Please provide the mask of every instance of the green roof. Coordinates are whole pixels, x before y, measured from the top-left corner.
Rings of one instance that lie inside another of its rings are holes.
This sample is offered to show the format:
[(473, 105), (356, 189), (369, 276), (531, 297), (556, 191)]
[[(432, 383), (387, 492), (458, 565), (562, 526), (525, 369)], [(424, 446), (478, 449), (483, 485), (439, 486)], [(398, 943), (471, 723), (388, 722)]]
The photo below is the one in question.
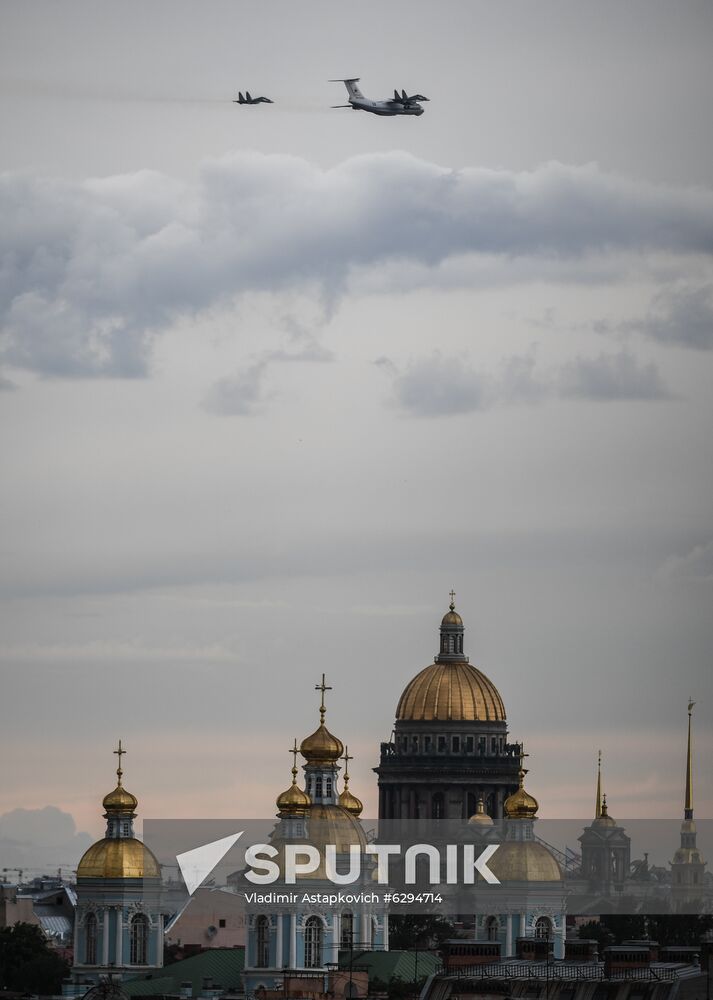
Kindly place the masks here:
[(193, 996), (200, 996), (204, 977), (211, 977), (215, 985), (228, 989), (236, 989), (242, 991), (242, 975), (245, 954), (242, 948), (213, 948), (164, 967), (147, 979), (144, 975), (122, 982), (122, 990), (130, 997), (152, 996), (178, 993), (182, 982), (191, 981), (193, 986)]
[(339, 965), (341, 969), (349, 968), (351, 958), (354, 967), (368, 971), (370, 981), (377, 980), (387, 984), (393, 979), (411, 982), (425, 978), (439, 969), (442, 963), (439, 954), (429, 951), (354, 951), (352, 956), (349, 950), (339, 952)]

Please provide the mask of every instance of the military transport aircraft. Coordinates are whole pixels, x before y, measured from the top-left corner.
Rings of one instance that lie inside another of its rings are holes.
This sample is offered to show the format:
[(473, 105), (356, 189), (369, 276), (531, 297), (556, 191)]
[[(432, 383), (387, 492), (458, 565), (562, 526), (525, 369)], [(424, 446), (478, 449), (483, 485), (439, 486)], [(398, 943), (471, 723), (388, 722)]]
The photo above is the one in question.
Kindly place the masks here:
[(420, 102), (429, 101), (428, 97), (418, 94), (408, 96), (403, 89), (400, 96), (396, 89), (393, 98), (375, 101), (365, 98), (358, 85), (359, 78), (331, 80), (328, 82), (343, 82), (349, 95), (348, 104), (331, 107), (350, 107), (354, 110), (363, 110), (381, 116), (410, 115), (422, 115), (424, 110)]
[(244, 97), (240, 91), (238, 98), (233, 100), (233, 103), (238, 103), (241, 105), (247, 104), (248, 105), (254, 105), (262, 103), (275, 103), (270, 99), (263, 96), (253, 98), (247, 90)]

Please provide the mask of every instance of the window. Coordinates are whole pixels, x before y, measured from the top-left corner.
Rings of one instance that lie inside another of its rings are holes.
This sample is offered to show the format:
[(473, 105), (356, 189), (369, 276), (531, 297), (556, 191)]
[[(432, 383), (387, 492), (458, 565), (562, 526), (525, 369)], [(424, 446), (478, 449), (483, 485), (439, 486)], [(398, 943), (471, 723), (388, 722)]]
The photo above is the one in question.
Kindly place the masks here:
[(261, 968), (266, 968), (269, 964), (269, 922), (267, 916), (261, 915), (256, 919), (256, 967)]
[(494, 915), (487, 918), (485, 927), (486, 931), (486, 937), (489, 942), (497, 941), (498, 931), (498, 920)]
[(323, 795), (323, 783), (322, 776), (317, 776), (315, 780), (315, 798), (319, 800)]
[(491, 752), (493, 755), (496, 754), (497, 750), (497, 738), (493, 737), (491, 739)]
[(148, 922), (147, 917), (143, 914), (138, 914), (133, 917), (130, 926), (130, 964), (143, 965), (147, 964), (148, 958)]
[(444, 797), (442, 793), (435, 793), (432, 797), (432, 819), (441, 819), (444, 815)]
[(549, 940), (552, 935), (552, 924), (549, 918), (545, 917), (539, 917), (535, 924), (535, 937), (540, 940)]
[(431, 751), (432, 738), (429, 736), (424, 736), (424, 753), (430, 753)]
[(121, 826), (122, 830), (122, 835), (125, 836), (129, 836), (130, 832), (130, 826), (128, 822), (122, 822)]
[(486, 745), (486, 741), (485, 737), (479, 737), (478, 744), (478, 752), (481, 754), (485, 754)]
[(474, 737), (469, 735), (466, 739), (466, 753), (474, 753)]
[(325, 780), (325, 796), (329, 799), (332, 795), (332, 780), (329, 776)]
[(90, 965), (96, 964), (97, 926), (97, 921), (94, 913), (89, 913), (85, 921), (85, 964)]
[(225, 928), (226, 926), (226, 919), (224, 918), (220, 918), (219, 921), (219, 927), (221, 928)]
[(460, 736), (452, 736), (452, 743), (451, 747), (453, 753), (460, 753)]
[(350, 949), (353, 944), (353, 930), (354, 920), (352, 912), (347, 912), (342, 914), (341, 923), (341, 941), (340, 945), (342, 949)]
[(305, 968), (319, 968), (321, 963), (323, 936), (323, 926), (319, 918), (315, 916), (310, 916), (305, 925), (305, 936), (304, 940), (305, 948)]
[(413, 736), (412, 739), (412, 751), (416, 753), (418, 752), (419, 748), (419, 740), (418, 736)]
[(445, 752), (446, 748), (446, 740), (445, 736), (438, 736), (438, 741), (437, 746), (438, 752)]

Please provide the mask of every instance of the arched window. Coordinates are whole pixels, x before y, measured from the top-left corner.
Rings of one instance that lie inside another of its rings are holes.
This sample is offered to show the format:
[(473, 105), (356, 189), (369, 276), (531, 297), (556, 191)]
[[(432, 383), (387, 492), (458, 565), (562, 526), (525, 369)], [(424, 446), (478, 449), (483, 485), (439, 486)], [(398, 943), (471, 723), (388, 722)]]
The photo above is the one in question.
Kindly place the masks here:
[(321, 776), (317, 776), (315, 780), (315, 799), (321, 799), (323, 794), (323, 782)]
[(305, 968), (319, 968), (322, 963), (323, 929), (322, 923), (318, 917), (312, 915), (307, 921), (305, 925), (305, 937), (304, 941), (305, 947)]
[(148, 958), (148, 922), (147, 917), (143, 914), (137, 914), (131, 919), (130, 930), (130, 964), (143, 965), (147, 964)]
[(432, 797), (432, 819), (440, 819), (444, 817), (444, 797), (442, 793), (435, 793)]
[(552, 924), (549, 918), (545, 917), (539, 917), (535, 924), (535, 938), (542, 940), (549, 940), (552, 936)]
[(325, 796), (329, 799), (332, 795), (332, 778), (327, 777), (325, 781)]
[(497, 918), (494, 915), (487, 918), (485, 927), (486, 931), (486, 937), (488, 941), (492, 942), (497, 940), (499, 927)]
[(89, 913), (86, 918), (85, 923), (85, 964), (90, 965), (96, 964), (97, 946), (97, 920), (94, 913)]
[(353, 942), (353, 936), (354, 918), (352, 912), (346, 912), (342, 914), (341, 923), (341, 949), (351, 949)]
[(265, 968), (269, 966), (269, 922), (267, 916), (261, 915), (256, 919), (256, 967)]

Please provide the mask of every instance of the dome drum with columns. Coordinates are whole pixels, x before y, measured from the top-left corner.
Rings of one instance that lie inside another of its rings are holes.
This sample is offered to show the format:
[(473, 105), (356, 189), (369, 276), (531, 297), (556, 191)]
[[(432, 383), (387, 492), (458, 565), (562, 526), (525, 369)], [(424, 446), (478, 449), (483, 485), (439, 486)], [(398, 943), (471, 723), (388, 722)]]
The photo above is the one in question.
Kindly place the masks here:
[(486, 812), (494, 818), (502, 818), (504, 799), (517, 788), (520, 745), (509, 743), (505, 707), (498, 690), (489, 678), (470, 663), (464, 652), (464, 624), (454, 605), (455, 594), (451, 591), (451, 603), (441, 622), (439, 650), (432, 664), (420, 671), (407, 685), (398, 702), (392, 741), (382, 744), (379, 767), (375, 769), (379, 777), (379, 818), (467, 818), (475, 813), (478, 798), (483, 797)]

